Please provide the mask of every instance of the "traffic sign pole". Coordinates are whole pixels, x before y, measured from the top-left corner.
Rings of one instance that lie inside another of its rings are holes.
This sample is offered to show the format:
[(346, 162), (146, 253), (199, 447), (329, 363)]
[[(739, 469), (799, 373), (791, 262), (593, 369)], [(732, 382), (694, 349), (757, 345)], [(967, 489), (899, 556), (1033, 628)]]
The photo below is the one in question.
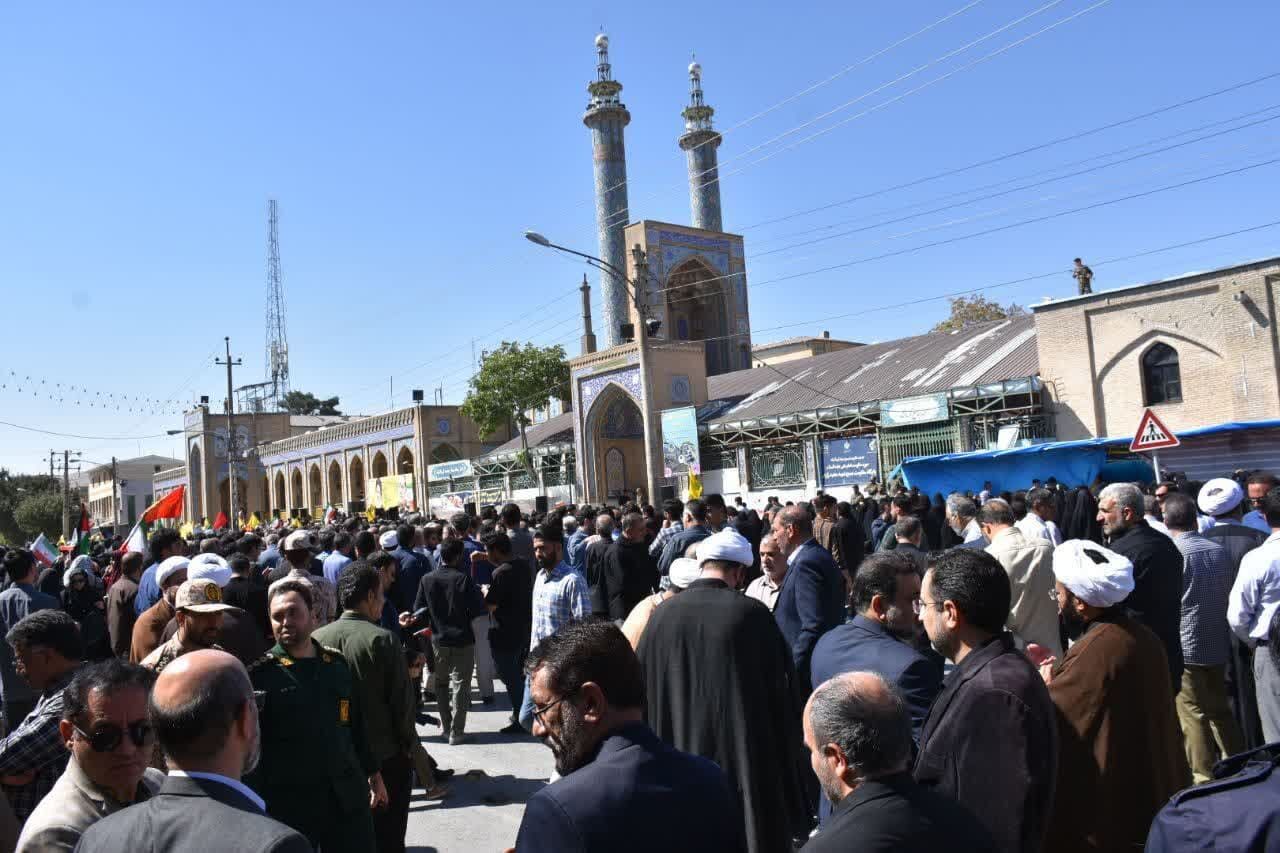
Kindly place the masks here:
[(1159, 461), (1158, 452), (1152, 451), (1152, 459), (1154, 471), (1155, 482), (1158, 484), (1162, 481), (1161, 470)]

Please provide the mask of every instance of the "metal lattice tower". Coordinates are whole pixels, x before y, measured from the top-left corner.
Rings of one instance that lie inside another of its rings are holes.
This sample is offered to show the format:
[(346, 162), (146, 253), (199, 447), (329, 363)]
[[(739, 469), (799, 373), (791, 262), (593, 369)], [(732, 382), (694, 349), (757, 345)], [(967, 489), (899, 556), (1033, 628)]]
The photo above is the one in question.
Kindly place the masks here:
[(266, 326), (266, 364), (270, 378), (270, 407), (275, 410), (283, 410), (285, 396), (290, 392), (289, 381), (288, 348), (286, 334), (285, 315), (278, 235), (278, 211), (276, 199), (269, 199), (268, 216), (268, 253), (267, 268), (268, 290)]

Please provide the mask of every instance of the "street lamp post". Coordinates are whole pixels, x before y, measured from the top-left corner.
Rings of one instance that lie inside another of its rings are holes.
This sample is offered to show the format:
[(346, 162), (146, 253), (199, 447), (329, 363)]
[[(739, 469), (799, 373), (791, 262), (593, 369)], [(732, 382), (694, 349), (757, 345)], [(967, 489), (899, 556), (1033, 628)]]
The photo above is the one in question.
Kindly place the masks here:
[(580, 257), (589, 263), (613, 274), (627, 287), (637, 313), (636, 338), (642, 398), (641, 412), (646, 469), (645, 484), (648, 499), (651, 503), (657, 500), (656, 456), (653, 445), (654, 437), (650, 407), (651, 395), (651, 382), (648, 353), (648, 324), (646, 308), (641, 297), (641, 285), (646, 280), (647, 262), (644, 252), (637, 245), (632, 248), (632, 256), (637, 272), (637, 280), (632, 282), (622, 270), (597, 257), (553, 243), (540, 233), (526, 230), (524, 237), (537, 245)]

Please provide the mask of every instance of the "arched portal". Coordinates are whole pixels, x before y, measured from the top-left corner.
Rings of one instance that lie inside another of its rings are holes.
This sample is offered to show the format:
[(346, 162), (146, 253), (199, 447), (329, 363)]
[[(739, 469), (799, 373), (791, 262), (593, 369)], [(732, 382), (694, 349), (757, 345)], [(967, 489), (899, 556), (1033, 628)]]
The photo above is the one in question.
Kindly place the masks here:
[(300, 469), (296, 468), (292, 470), (290, 480), (291, 491), (290, 496), (290, 510), (299, 509), (305, 504), (305, 497), (303, 489), (303, 483), (302, 474)]
[(364, 467), (361, 458), (357, 456), (352, 458), (349, 464), (349, 481), (351, 501), (363, 501), (365, 496), (365, 484)]
[(244, 478), (236, 477), (235, 512), (232, 512), (229, 493), (229, 479), (225, 478), (219, 481), (219, 511), (225, 514), (230, 525), (235, 526), (239, 515), (246, 515), (248, 481)]
[(309, 470), (309, 501), (307, 505), (308, 509), (314, 509), (322, 507), (324, 503), (323, 497), (321, 472), (318, 464), (313, 463)]
[(255, 511), (265, 514), (270, 512), (271, 506), (271, 493), (270, 480), (269, 476), (264, 473), (260, 483), (260, 499), (258, 502), (259, 509), (255, 509)]
[(329, 502), (337, 507), (343, 504), (343, 498), (342, 479), (341, 468), (338, 462), (335, 460), (330, 463), (328, 470), (328, 482)]
[(203, 463), (201, 451), (198, 445), (193, 445), (190, 451), (188, 465), (189, 495), (190, 516), (192, 520), (198, 522), (204, 518), (205, 512), (203, 489)]
[(698, 258), (690, 258), (675, 268), (669, 276), (666, 287), (667, 335), (670, 339), (692, 341), (706, 340), (706, 359), (708, 376), (750, 365), (730, 363), (730, 353), (737, 350), (730, 347), (728, 323), (725, 304), (729, 290), (726, 280), (714, 272)]
[(434, 446), (431, 453), (430, 462), (434, 464), (462, 459), (461, 453), (450, 443), (444, 442)]
[(277, 472), (275, 476), (274, 499), (272, 503), (271, 509), (273, 513), (279, 510), (287, 510), (289, 507), (288, 497), (286, 491), (286, 482), (283, 472)]
[(602, 390), (589, 411), (587, 422), (587, 432), (592, 471), (589, 475), (593, 488), (590, 492), (592, 499), (615, 503), (644, 485), (644, 469), (643, 423), (640, 410), (633, 398), (618, 386), (611, 384)]
[(396, 474), (406, 474), (413, 473), (414, 469), (414, 460), (412, 450), (407, 446), (401, 448), (396, 458)]
[(371, 476), (374, 478), (380, 478), (388, 476), (388, 468), (386, 456), (379, 450), (373, 457), (371, 468), (372, 472)]

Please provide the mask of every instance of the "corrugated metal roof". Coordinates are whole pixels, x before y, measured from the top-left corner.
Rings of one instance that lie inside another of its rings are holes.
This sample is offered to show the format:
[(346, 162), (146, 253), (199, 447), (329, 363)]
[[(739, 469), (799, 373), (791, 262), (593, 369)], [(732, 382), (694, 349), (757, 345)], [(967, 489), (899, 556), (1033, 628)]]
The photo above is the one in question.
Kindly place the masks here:
[(801, 335), (753, 346), (753, 352), (760, 352), (779, 347), (811, 342), (821, 342), (843, 344), (849, 344), (855, 346), (862, 345), (859, 342), (827, 337), (819, 335)]
[(847, 349), (789, 362), (708, 377), (710, 401), (734, 401), (734, 405), (715, 415), (711, 422), (731, 422), (861, 403), (902, 398), (1035, 375), (1039, 371), (1034, 318), (1026, 316), (976, 325), (956, 333), (933, 333)]
[[(544, 422), (530, 426), (526, 431), (528, 446), (533, 449), (544, 444), (551, 444), (573, 442), (573, 411), (567, 411)], [(518, 436), (484, 455), (492, 456), (515, 451), (522, 448), (521, 438)]]

